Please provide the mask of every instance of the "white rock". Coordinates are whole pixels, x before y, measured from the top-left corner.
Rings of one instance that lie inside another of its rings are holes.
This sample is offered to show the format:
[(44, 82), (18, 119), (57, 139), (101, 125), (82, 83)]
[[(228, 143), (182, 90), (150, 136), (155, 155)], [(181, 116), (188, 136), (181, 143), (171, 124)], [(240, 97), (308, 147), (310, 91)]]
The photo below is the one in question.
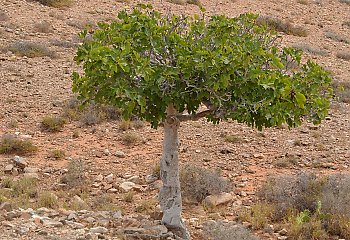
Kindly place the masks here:
[(97, 233), (101, 234), (109, 232), (108, 231), (108, 229), (104, 227), (94, 227), (90, 229), (90, 232), (93, 233)]
[(133, 189), (136, 185), (135, 183), (126, 181), (126, 182), (121, 183), (119, 186), (120, 190), (125, 191), (123, 192), (128, 192)]
[(230, 193), (222, 193), (217, 195), (213, 195), (207, 196), (204, 200), (204, 202), (209, 206), (217, 206), (223, 204), (225, 204), (231, 201), (233, 197), (232, 196)]

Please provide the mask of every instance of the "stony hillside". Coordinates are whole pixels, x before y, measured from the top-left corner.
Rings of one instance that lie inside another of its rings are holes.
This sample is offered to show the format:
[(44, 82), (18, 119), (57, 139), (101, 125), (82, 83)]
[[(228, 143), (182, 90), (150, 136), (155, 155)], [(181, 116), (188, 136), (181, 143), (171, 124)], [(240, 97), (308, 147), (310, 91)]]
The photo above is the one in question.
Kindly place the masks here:
[[(0, 150), (0, 175), (1, 179), (0, 200), (0, 239), (139, 239), (173, 239), (171, 234), (160, 224), (156, 197), (160, 184), (157, 176), (162, 140), (162, 129), (152, 129), (145, 123), (136, 120), (129, 122), (118, 120), (118, 112), (113, 109), (93, 106), (84, 111), (79, 109), (71, 89), (71, 73), (78, 69), (73, 60), (77, 46), (82, 43), (77, 34), (88, 25), (94, 27), (97, 22), (113, 19), (121, 9), (130, 9), (140, 1), (90, 1), (74, 0), (66, 7), (56, 7), (41, 5), (55, 1), (0, 0), (0, 139), (19, 145), (14, 153)], [(350, 2), (346, 0), (293, 0), (287, 1), (264, 0), (260, 1), (224, 0), (207, 1), (200, 0), (208, 15), (219, 14), (234, 16), (247, 12), (257, 13), (268, 19), (274, 19), (283, 46), (292, 46), (304, 50), (305, 58), (311, 58), (331, 72), (334, 78), (335, 96), (329, 116), (319, 127), (308, 123), (296, 129), (280, 128), (268, 129), (260, 132), (234, 122), (225, 122), (218, 125), (209, 124), (205, 120), (183, 124), (180, 131), (181, 145), (181, 164), (220, 170), (222, 176), (231, 183), (224, 203), (211, 210), (199, 203), (187, 201), (184, 206), (184, 217), (195, 239), (205, 239), (203, 233), (221, 221), (234, 223), (241, 221), (238, 216), (240, 211), (253, 205), (257, 191), (268, 176), (280, 174), (294, 174), (306, 170), (321, 174), (349, 171), (350, 157)], [(201, 14), (196, 1), (153, 1), (143, 1), (151, 4), (159, 11), (180, 14)], [(251, 230), (262, 239), (287, 239), (284, 231), (273, 229)], [(193, 182), (188, 188), (198, 189), (198, 183)], [(251, 223), (243, 221), (245, 227), (251, 227)], [(239, 228), (240, 233), (245, 234), (246, 228)], [(26, 143), (19, 143), (14, 140), (22, 140)]]

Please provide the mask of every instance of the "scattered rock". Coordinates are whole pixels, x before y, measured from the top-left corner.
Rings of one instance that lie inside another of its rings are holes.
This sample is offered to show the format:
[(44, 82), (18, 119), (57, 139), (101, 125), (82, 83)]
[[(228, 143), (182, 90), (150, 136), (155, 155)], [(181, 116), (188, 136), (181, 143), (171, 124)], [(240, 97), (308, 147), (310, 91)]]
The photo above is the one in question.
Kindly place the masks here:
[(99, 234), (107, 233), (108, 231), (108, 229), (104, 227), (100, 227), (100, 226), (98, 227), (94, 227), (90, 229), (91, 234), (92, 233)]
[(126, 181), (126, 182), (121, 183), (119, 186), (120, 190), (122, 190), (124, 192), (128, 192), (133, 189), (136, 185), (135, 183)]
[(38, 174), (36, 173), (24, 173), (24, 175), (22, 176), (29, 178), (33, 178), (39, 180), (40, 178)]
[(15, 156), (13, 159), (14, 164), (21, 169), (23, 169), (28, 166), (28, 165), (25, 158), (19, 156)]
[(9, 164), (5, 166), (4, 173), (7, 174), (12, 174), (13, 168), (14, 170), (14, 165), (13, 164)]
[(116, 151), (115, 154), (116, 157), (121, 158), (125, 158), (126, 156), (126, 154), (122, 151)]
[(39, 169), (37, 168), (25, 167), (24, 169), (24, 173), (35, 173), (39, 172)]
[(157, 179), (158, 181), (158, 176), (152, 175), (148, 175), (146, 176), (145, 177), (145, 182), (149, 184), (155, 182)]
[(4, 210), (8, 212), (11, 211), (12, 211), (12, 205), (11, 204), (7, 202), (3, 202), (2, 204), (1, 202), (0, 209), (0, 210)]
[(109, 184), (111, 184), (114, 180), (114, 176), (112, 173), (110, 174), (105, 177), (105, 181)]
[(225, 204), (231, 201), (233, 197), (232, 196), (230, 193), (222, 193), (217, 195), (213, 195), (207, 196), (204, 200), (204, 202), (209, 206), (217, 206), (223, 204)]

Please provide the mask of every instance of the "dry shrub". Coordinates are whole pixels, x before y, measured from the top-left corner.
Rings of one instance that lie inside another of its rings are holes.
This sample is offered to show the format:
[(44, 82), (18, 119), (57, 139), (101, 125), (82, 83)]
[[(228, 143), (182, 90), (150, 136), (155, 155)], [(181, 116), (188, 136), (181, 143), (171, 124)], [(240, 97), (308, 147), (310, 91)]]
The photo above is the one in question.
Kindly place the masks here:
[(71, 160), (68, 165), (67, 170), (68, 168), (68, 172), (63, 175), (60, 180), (61, 183), (67, 184), (68, 187), (72, 188), (74, 187), (75, 188), (84, 186), (85, 184), (86, 179), (84, 173), (84, 166), (82, 161), (76, 160)]
[(272, 205), (265, 202), (261, 202), (252, 206), (251, 208), (243, 210), (239, 215), (239, 218), (243, 221), (250, 222), (252, 225), (254, 229), (261, 229), (265, 227), (268, 223), (269, 221), (273, 220), (275, 212), (275, 210), (273, 206)]
[(307, 30), (302, 27), (298, 26), (294, 26), (289, 22), (273, 17), (269, 16), (261, 16), (257, 18), (257, 24), (266, 26), (270, 29), (280, 32), (287, 33), (285, 34), (303, 37), (305, 37), (308, 35)]
[(186, 165), (181, 169), (180, 173), (181, 189), (183, 196), (189, 200), (199, 202), (203, 201), (207, 196), (229, 191), (231, 190), (231, 185), (228, 180), (220, 176), (220, 171), (211, 170), (204, 168), (191, 165)]
[(342, 42), (348, 44), (350, 43), (349, 39), (342, 35), (329, 31), (325, 33), (325, 36), (328, 38), (338, 42)]
[(36, 1), (46, 6), (58, 8), (63, 8), (70, 7), (73, 3), (73, 1), (71, 0), (33, 0)]
[(26, 56), (31, 58), (38, 57), (42, 57), (47, 56), (51, 58), (55, 58), (56, 56), (57, 55), (42, 44), (32, 42), (24, 41), (17, 41), (10, 45), (6, 48), (4, 50), (10, 51), (17, 55), (22, 56)]
[(3, 21), (7, 21), (9, 19), (6, 13), (1, 10), (0, 11), (0, 22)]
[(349, 81), (345, 82), (333, 81), (332, 85), (334, 92), (335, 95), (339, 101), (346, 103), (350, 103), (350, 83)]
[(52, 29), (50, 23), (47, 22), (47, 21), (44, 21), (34, 24), (34, 30), (41, 33), (50, 33), (54, 31)]
[(36, 152), (39, 149), (29, 140), (23, 140), (18, 138), (14, 135), (8, 134), (6, 134), (2, 136), (0, 143), (0, 154), (19, 154), (19, 155), (23, 154), (27, 154)]
[(252, 235), (252, 233), (242, 225), (232, 222), (220, 222), (210, 221), (203, 224), (203, 238), (207, 240), (258, 240), (257, 236)]
[(54, 39), (50, 41), (50, 44), (54, 46), (66, 48), (74, 48), (78, 45), (77, 44), (71, 41), (64, 40), (58, 39)]
[(41, 122), (41, 126), (42, 130), (50, 132), (58, 132), (62, 130), (64, 126), (65, 122), (66, 123), (65, 119), (64, 119), (60, 117), (52, 117), (46, 116), (48, 117), (44, 117)]
[(56, 149), (54, 150), (53, 150), (50, 152), (48, 157), (53, 159), (57, 159), (56, 160), (65, 158), (66, 155), (64, 150)]
[(350, 52), (348, 51), (341, 51), (343, 52), (339, 52), (335, 55), (339, 58), (347, 61), (350, 61)]
[(301, 212), (307, 209), (311, 211), (315, 211), (317, 204), (315, 200), (320, 194), (320, 189), (322, 185), (322, 181), (318, 180), (314, 174), (308, 173), (302, 173), (296, 176), (290, 175), (285, 175), (268, 179), (268, 180), (262, 187), (258, 193), (258, 196), (262, 199), (272, 204), (274, 204), (275, 208), (275, 212), (274, 216), (278, 221), (287, 215), (289, 211), (294, 210)]
[(350, 0), (339, 0), (340, 3), (344, 3), (350, 5)]
[(121, 137), (121, 141), (126, 145), (134, 145), (141, 141), (141, 137), (136, 133), (132, 132), (126, 132), (128, 133), (124, 133)]
[(309, 45), (301, 43), (302, 44), (295, 44), (291, 46), (294, 48), (299, 49), (310, 54), (314, 55), (327, 56), (328, 54), (328, 52), (324, 50), (320, 49), (316, 47), (313, 47)]
[(46, 191), (45, 191), (41, 193), (40, 192), (37, 204), (37, 208), (38, 207), (54, 208), (58, 206), (58, 200), (57, 196), (50, 192)]

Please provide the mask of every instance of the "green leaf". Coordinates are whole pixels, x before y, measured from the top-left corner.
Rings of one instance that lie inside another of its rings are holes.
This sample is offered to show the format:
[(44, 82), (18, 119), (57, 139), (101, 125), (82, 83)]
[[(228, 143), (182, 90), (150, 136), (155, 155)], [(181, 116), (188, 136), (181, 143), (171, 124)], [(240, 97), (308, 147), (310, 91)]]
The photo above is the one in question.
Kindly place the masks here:
[(302, 108), (304, 108), (304, 106), (306, 102), (306, 97), (301, 93), (296, 93), (295, 96), (295, 98), (299, 107)]

